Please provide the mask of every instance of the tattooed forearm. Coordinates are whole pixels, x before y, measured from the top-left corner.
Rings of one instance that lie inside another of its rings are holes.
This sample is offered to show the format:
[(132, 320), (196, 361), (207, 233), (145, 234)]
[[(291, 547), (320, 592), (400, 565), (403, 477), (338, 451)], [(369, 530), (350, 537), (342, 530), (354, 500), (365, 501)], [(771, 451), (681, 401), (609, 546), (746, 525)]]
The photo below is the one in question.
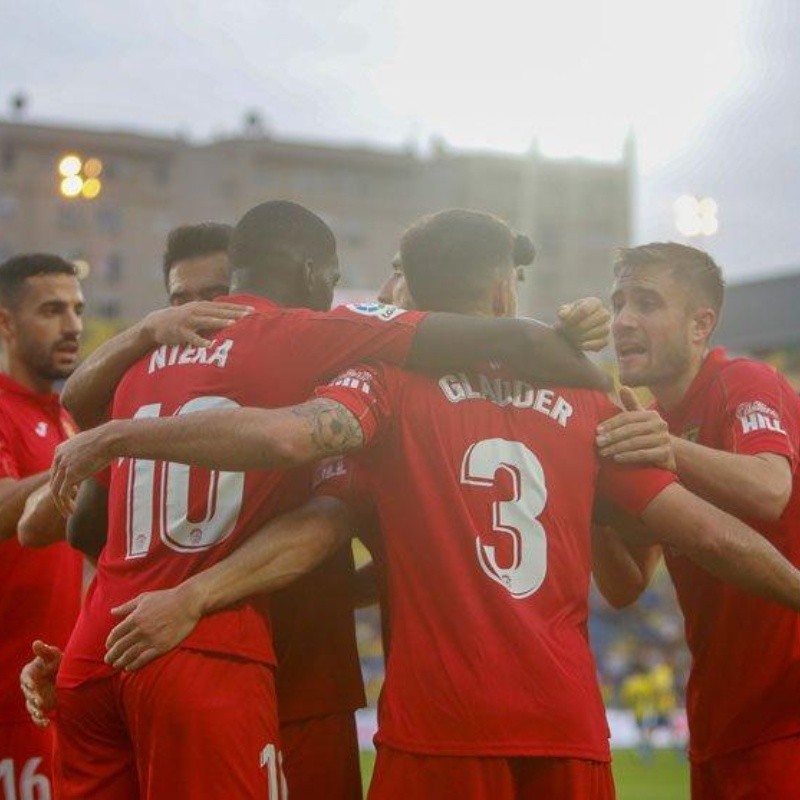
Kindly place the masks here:
[(303, 418), (307, 421), (309, 437), (317, 458), (341, 453), (362, 447), (364, 443), (362, 429), (357, 419), (349, 410), (339, 403), (329, 399), (321, 398), (290, 409), (292, 414)]

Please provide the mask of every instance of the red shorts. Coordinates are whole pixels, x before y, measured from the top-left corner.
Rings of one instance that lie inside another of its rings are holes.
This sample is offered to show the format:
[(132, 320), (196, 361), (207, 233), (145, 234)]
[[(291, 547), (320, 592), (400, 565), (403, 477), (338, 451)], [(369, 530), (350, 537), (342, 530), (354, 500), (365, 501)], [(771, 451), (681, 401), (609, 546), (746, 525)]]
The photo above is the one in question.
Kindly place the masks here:
[(691, 800), (795, 800), (800, 794), (800, 735), (778, 740), (691, 765)]
[(0, 724), (0, 800), (13, 800), (30, 797), (45, 798), (51, 796), (51, 768), (53, 744), (53, 737), (51, 727), (39, 728), (30, 721), (16, 723)]
[(187, 650), (175, 650), (136, 672), (124, 673), (57, 692), (55, 780), (58, 798), (65, 800), (91, 798), (95, 800), (173, 800), (177, 797), (263, 798), (282, 800), (286, 797), (280, 769), (273, 671), (262, 664)]
[(461, 757), (416, 755), (379, 746), (373, 777), (368, 796), (369, 800), (406, 800), (410, 798), (435, 798), (439, 800), (557, 800), (614, 800), (615, 792), (610, 763), (564, 758), (524, 757), (503, 758), (497, 757)]
[(362, 794), (358, 740), (354, 714), (350, 711), (286, 724), (280, 727), (284, 770), (291, 800), (361, 800)]

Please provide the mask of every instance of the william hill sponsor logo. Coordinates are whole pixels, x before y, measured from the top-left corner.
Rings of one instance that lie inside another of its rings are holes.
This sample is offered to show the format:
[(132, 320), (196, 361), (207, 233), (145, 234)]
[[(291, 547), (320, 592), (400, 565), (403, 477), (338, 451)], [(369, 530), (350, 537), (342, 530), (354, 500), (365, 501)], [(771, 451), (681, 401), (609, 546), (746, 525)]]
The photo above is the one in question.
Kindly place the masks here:
[(738, 405), (736, 415), (740, 422), (744, 434), (752, 433), (757, 431), (766, 430), (786, 435), (783, 429), (779, 415), (776, 411), (761, 401), (752, 401)]

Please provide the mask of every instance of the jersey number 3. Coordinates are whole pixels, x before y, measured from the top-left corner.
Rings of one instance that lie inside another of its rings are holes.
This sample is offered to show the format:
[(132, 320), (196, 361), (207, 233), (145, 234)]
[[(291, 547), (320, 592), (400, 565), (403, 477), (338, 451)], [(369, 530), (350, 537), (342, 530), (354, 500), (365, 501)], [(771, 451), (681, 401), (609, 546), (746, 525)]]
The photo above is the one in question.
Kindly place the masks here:
[(494, 532), (509, 537), (511, 557), (502, 560), (509, 566), (500, 565), (496, 546), (482, 541), (480, 535), (475, 541), (478, 562), (487, 576), (500, 584), (514, 597), (520, 599), (530, 596), (542, 586), (547, 570), (547, 543), (545, 530), (538, 517), (544, 510), (547, 500), (547, 491), (544, 472), (540, 461), (530, 449), (520, 442), (494, 438), (480, 441), (468, 447), (462, 462), (461, 473), (462, 484), (492, 488), (496, 487), (497, 473), (502, 470), (508, 473), (512, 486), (512, 499), (493, 502), (492, 511), (492, 527)]
[[(211, 471), (204, 489), (206, 494), (202, 518), (190, 519), (189, 502), (192, 468), (183, 464), (135, 459), (130, 464), (127, 491), (127, 558), (138, 558), (146, 556), (150, 549), (155, 527), (166, 546), (178, 552), (191, 553), (208, 549), (224, 539), (233, 531), (239, 516), (244, 492), (245, 473)], [(235, 401), (221, 396), (204, 396), (195, 398), (178, 409), (177, 415), (204, 410), (240, 407)], [(159, 417), (162, 405), (156, 403), (139, 407), (133, 419)], [(160, 495), (155, 498), (157, 472), (159, 477)]]

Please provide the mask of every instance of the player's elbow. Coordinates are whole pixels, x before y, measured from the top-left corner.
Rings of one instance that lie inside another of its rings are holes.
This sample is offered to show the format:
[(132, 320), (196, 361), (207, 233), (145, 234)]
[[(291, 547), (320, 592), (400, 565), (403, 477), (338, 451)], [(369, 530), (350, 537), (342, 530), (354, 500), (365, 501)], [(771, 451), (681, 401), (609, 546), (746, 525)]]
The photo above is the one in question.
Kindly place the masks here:
[(630, 606), (636, 602), (643, 593), (647, 587), (647, 582), (642, 578), (641, 580), (637, 579), (626, 581), (617, 581), (598, 586), (601, 594), (608, 604), (616, 610), (621, 610)]
[(24, 514), (19, 523), (17, 530), (17, 539), (22, 546), (32, 548), (42, 547), (51, 543), (52, 539), (49, 531), (42, 530), (35, 521)]
[(752, 517), (761, 521), (774, 522), (780, 519), (784, 512), (791, 496), (792, 485), (790, 481), (776, 480), (778, 481), (769, 481), (764, 485), (759, 487), (758, 491), (752, 499)]

